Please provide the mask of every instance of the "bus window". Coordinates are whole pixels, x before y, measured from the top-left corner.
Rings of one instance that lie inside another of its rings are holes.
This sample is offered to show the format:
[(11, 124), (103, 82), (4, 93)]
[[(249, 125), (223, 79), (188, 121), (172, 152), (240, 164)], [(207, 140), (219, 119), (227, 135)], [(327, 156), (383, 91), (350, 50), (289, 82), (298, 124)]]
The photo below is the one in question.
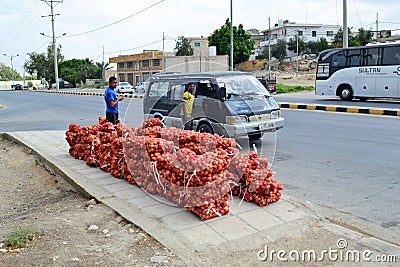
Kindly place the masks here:
[(365, 66), (374, 66), (379, 65), (379, 48), (363, 48), (362, 50), (361, 48), (362, 58), (362, 65)]
[(385, 65), (400, 65), (400, 48), (399, 46), (396, 46), (392, 47), (384, 47), (383, 50), (382, 64)]
[(355, 67), (360, 66), (360, 50), (358, 49), (351, 49), (353, 50), (348, 50), (346, 54), (346, 66), (349, 67)]
[(345, 67), (346, 63), (346, 59), (343, 52), (339, 52), (332, 55), (331, 68), (331, 73), (333, 73)]

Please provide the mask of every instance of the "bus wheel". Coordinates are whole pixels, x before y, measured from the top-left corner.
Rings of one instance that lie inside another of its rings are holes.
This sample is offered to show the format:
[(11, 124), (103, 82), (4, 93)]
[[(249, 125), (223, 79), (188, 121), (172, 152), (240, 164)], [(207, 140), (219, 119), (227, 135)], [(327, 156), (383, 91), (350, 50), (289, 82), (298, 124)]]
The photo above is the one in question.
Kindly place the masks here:
[(214, 131), (210, 125), (206, 123), (202, 123), (198, 128), (198, 132), (203, 132), (207, 133), (214, 134)]
[(341, 100), (345, 101), (349, 101), (352, 100), (353, 96), (352, 90), (351, 88), (346, 86), (347, 87), (343, 87), (340, 92), (340, 96)]

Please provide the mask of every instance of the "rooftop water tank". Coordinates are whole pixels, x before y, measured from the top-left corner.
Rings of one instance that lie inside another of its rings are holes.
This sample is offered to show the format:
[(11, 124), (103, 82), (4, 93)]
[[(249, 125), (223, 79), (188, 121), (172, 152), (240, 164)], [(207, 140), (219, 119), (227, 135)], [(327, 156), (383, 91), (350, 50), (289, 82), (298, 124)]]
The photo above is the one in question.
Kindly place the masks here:
[(216, 46), (210, 46), (209, 49), (209, 56), (216, 56), (217, 55), (216, 52)]

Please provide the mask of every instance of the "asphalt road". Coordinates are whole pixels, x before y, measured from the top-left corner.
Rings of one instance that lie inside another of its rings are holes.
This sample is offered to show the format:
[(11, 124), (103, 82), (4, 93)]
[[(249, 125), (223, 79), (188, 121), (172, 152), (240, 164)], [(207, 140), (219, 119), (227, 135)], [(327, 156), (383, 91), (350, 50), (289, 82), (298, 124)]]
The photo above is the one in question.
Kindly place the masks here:
[[(249, 144), (245, 138), (238, 140), (245, 149), (256, 149), (271, 162), (276, 178), (284, 184), (283, 194), (307, 203), (315, 210), (332, 220), (339, 221), (390, 241), (400, 243), (400, 130), (400, 117), (394, 117), (314, 111), (294, 110), (284, 109), (285, 127), (274, 134), (266, 134), (262, 140)], [(102, 97), (90, 96), (48, 94), (25, 92), (0, 92), (0, 104), (7, 108), (0, 110), (0, 132), (15, 131), (50, 130), (66, 130), (72, 121), (82, 125), (97, 123), (97, 116), (104, 116), (104, 101)], [(136, 99), (126, 99), (120, 103), (121, 120), (130, 126), (137, 126), (143, 123), (142, 100)], [(313, 96), (307, 97), (307, 94), (296, 94), (277, 96), (277, 100), (291, 99), (292, 103), (307, 103), (303, 101), (314, 101)], [(397, 102), (368, 101), (361, 104), (369, 103), (371, 107), (399, 108)], [(342, 106), (344, 102), (338, 101)]]
[(322, 105), (346, 106), (355, 107), (371, 107), (375, 108), (396, 109), (400, 109), (400, 99), (386, 99), (382, 98), (370, 99), (366, 101), (360, 101), (356, 99), (349, 101), (341, 101), (339, 97), (331, 96), (319, 96), (315, 95), (314, 91), (309, 91), (307, 92), (300, 92), (296, 93), (280, 94), (274, 95), (274, 98), (279, 102), (298, 103)]

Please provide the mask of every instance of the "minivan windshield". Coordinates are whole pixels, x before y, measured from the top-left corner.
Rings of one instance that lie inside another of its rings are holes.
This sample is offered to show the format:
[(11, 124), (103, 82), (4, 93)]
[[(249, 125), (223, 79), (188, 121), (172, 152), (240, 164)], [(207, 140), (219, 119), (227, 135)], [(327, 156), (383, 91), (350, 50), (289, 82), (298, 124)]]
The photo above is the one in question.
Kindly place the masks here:
[(229, 76), (225, 76), (217, 78), (217, 84), (225, 84), (226, 90), (227, 95), (250, 96), (270, 96), (269, 92), (266, 89), (257, 78), (251, 75), (233, 75)]

